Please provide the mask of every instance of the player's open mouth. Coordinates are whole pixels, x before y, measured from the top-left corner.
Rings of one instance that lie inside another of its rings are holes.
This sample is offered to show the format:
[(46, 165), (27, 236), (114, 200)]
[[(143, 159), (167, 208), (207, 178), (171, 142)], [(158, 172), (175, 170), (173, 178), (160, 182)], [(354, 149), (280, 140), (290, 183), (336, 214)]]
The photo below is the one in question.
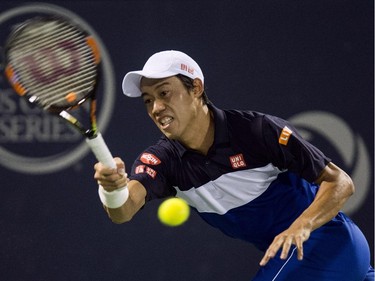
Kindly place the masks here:
[(159, 122), (163, 128), (169, 127), (168, 126), (169, 124), (173, 122), (173, 118), (171, 117), (163, 117)]

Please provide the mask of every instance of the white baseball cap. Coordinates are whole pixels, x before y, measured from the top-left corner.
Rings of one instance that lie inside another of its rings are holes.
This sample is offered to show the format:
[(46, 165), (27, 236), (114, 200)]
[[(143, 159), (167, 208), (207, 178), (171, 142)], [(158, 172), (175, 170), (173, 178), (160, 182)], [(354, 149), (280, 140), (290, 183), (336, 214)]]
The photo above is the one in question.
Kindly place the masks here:
[(145, 64), (142, 70), (128, 72), (123, 79), (122, 85), (123, 93), (130, 97), (137, 97), (141, 96), (140, 83), (142, 77), (158, 79), (170, 77), (179, 74), (189, 77), (193, 79), (198, 78), (204, 83), (204, 76), (199, 66), (191, 57), (180, 51), (169, 50), (156, 53), (149, 58)]

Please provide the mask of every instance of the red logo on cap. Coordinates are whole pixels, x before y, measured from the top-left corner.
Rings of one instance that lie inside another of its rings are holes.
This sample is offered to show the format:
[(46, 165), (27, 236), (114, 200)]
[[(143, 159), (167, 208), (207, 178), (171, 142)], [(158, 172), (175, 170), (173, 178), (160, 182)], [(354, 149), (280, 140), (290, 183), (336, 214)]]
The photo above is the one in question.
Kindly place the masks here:
[(194, 68), (187, 66), (189, 65), (181, 64), (181, 70), (185, 71), (191, 74), (192, 75), (194, 75)]
[(140, 161), (146, 164), (153, 165), (159, 165), (161, 163), (160, 159), (159, 159), (154, 155), (150, 153), (143, 153), (141, 157), (140, 156)]

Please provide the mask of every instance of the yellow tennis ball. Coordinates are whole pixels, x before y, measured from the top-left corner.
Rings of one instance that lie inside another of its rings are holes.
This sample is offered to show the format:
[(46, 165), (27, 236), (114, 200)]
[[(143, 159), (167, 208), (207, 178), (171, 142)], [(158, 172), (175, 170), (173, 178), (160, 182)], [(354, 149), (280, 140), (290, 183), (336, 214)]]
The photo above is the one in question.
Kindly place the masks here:
[(182, 224), (189, 218), (190, 212), (190, 208), (186, 201), (180, 198), (171, 198), (166, 200), (161, 203), (158, 209), (158, 217), (161, 222), (166, 225), (171, 227), (178, 226)]

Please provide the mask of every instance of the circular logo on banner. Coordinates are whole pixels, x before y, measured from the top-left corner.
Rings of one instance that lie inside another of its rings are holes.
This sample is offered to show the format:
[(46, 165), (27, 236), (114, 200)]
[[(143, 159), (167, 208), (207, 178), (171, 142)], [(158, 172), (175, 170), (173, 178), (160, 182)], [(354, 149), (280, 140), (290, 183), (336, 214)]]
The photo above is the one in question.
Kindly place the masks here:
[[(0, 164), (14, 171), (31, 174), (45, 174), (61, 170), (76, 163), (88, 153), (89, 149), (82, 136), (61, 119), (43, 112), (41, 109), (33, 107), (24, 100), (15, 95), (12, 89), (0, 77), (0, 82), (7, 87), (1, 87), (0, 100)], [(23, 5), (0, 13), (0, 25), (30, 16), (30, 14), (50, 14), (62, 16), (75, 21), (95, 37), (101, 51), (102, 62), (101, 67), (101, 85), (103, 96), (100, 101), (100, 114), (98, 120), (98, 125), (102, 132), (110, 121), (114, 106), (115, 96), (115, 85), (113, 67), (108, 53), (103, 43), (92, 27), (76, 14), (64, 8), (55, 5), (44, 3), (36, 3)], [(83, 110), (88, 111), (87, 107), (83, 106)], [(11, 30), (2, 27), (2, 30)]]
[(343, 211), (350, 214), (356, 211), (362, 204), (365, 199), (370, 188), (371, 180), (371, 163), (366, 146), (362, 138), (351, 130), (344, 120), (331, 113), (319, 111), (309, 111), (290, 117), (289, 121), (298, 128), (300, 134), (308, 141), (312, 142), (318, 138), (318, 141), (324, 142), (325, 147), (329, 148), (325, 152), (327, 156), (332, 158), (334, 156), (340, 159), (343, 163), (343, 169), (351, 176), (356, 187), (356, 192), (348, 201), (344, 207)]

